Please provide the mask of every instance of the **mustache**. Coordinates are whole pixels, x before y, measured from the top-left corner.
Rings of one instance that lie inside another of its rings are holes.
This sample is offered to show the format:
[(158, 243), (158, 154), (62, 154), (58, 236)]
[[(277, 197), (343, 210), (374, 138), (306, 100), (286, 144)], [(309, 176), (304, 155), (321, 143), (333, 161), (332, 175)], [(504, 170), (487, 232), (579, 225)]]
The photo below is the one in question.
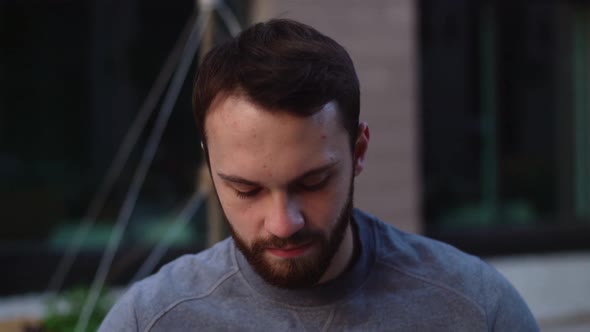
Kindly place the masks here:
[(321, 232), (310, 230), (300, 230), (300, 231), (287, 238), (282, 238), (275, 236), (271, 236), (270, 238), (257, 240), (253, 243), (252, 248), (253, 251), (261, 251), (269, 247), (274, 248), (283, 248), (289, 246), (296, 246), (304, 244), (311, 242), (315, 240), (323, 239), (323, 235)]

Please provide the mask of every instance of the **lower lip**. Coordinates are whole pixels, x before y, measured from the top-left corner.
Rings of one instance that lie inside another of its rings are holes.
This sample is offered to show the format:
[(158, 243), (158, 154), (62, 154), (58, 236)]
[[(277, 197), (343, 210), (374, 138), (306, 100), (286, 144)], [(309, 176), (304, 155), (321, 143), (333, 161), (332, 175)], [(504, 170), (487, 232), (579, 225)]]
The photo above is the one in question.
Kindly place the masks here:
[(283, 249), (271, 248), (267, 249), (268, 252), (275, 256), (283, 258), (295, 258), (304, 255), (312, 245), (312, 243), (309, 243), (304, 245), (288, 249)]

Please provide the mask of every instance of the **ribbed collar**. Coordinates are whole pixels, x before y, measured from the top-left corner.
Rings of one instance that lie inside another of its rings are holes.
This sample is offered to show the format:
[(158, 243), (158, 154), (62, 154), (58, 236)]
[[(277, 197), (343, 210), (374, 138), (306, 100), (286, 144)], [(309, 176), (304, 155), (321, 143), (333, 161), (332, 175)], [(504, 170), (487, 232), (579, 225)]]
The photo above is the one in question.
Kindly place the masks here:
[(231, 246), (232, 253), (235, 258), (235, 263), (238, 267), (244, 279), (254, 290), (257, 294), (283, 304), (293, 306), (302, 306), (307, 307), (328, 305), (339, 301), (350, 296), (358, 290), (366, 279), (370, 272), (375, 260), (375, 237), (373, 224), (365, 214), (359, 210), (354, 209), (352, 215), (352, 221), (356, 226), (359, 242), (360, 252), (355, 263), (342, 274), (336, 278), (332, 280), (310, 288), (292, 290), (276, 287), (268, 284), (255, 272), (240, 251), (236, 249), (235, 244)]

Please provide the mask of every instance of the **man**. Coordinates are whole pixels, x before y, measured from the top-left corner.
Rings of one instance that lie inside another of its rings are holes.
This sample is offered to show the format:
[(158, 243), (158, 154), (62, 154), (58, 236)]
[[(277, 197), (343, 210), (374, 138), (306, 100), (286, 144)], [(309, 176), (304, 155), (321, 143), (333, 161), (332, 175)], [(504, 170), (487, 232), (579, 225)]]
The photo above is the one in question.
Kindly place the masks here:
[(195, 78), (193, 105), (197, 124), (202, 134), (202, 144), (213, 182), (231, 231), (232, 237), (199, 254), (184, 256), (165, 266), (156, 274), (138, 283), (117, 303), (103, 322), (102, 331), (266, 330), (271, 331), (299, 330), (491, 331), (537, 331), (536, 323), (525, 303), (508, 282), (491, 267), (476, 258), (444, 244), (418, 236), (404, 233), (353, 207), (353, 179), (362, 172), (370, 136), (367, 124), (359, 121), (359, 85), (351, 58), (339, 44), (308, 26), (289, 20), (274, 20), (252, 26), (235, 39), (214, 49), (206, 56)]

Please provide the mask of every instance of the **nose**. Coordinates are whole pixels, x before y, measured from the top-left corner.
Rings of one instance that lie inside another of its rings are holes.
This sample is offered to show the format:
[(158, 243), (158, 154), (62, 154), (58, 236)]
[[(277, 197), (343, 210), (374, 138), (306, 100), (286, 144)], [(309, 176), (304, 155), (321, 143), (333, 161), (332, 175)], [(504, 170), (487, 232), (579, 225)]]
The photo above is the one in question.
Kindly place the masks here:
[(297, 203), (294, 199), (290, 199), (287, 194), (282, 193), (274, 196), (271, 200), (271, 206), (265, 220), (265, 230), (269, 233), (280, 238), (287, 238), (299, 231), (304, 225), (304, 218)]

